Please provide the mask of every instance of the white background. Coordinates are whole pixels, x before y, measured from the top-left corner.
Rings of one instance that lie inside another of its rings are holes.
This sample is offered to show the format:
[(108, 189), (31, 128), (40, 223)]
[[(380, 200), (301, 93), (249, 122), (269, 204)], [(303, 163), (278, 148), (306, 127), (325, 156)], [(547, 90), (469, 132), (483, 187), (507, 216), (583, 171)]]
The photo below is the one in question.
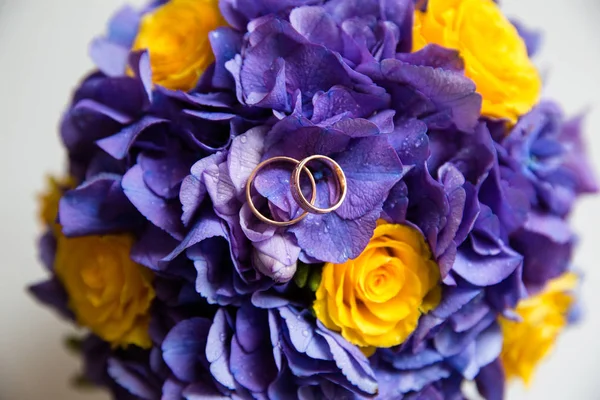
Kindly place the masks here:
[[(0, 0), (0, 194), (0, 379), (0, 400), (38, 400), (106, 399), (104, 394), (73, 391), (67, 383), (78, 367), (78, 361), (66, 352), (61, 344), (63, 337), (73, 329), (59, 320), (48, 309), (40, 307), (24, 292), (25, 285), (44, 278), (44, 273), (36, 258), (35, 240), (40, 228), (36, 221), (36, 194), (43, 186), (45, 173), (61, 173), (63, 157), (57, 134), (57, 123), (71, 91), (80, 77), (93, 66), (87, 56), (87, 45), (91, 38), (103, 31), (106, 21), (123, 0)], [(600, 3), (596, 0), (504, 0), (503, 5), (509, 16), (518, 16), (530, 26), (544, 29), (546, 33), (543, 50), (537, 61), (547, 77), (546, 97), (558, 98), (570, 114), (590, 109), (586, 125), (591, 157), (597, 161), (600, 154), (600, 29)], [(552, 357), (540, 369), (532, 388), (526, 390), (518, 384), (511, 387), (508, 399), (561, 399), (600, 400), (600, 311), (600, 269), (597, 262), (600, 197), (582, 200), (573, 218), (574, 227), (582, 235), (575, 262), (587, 273), (583, 296), (587, 313), (585, 322), (564, 335)], [(129, 1), (140, 5), (140, 0)]]

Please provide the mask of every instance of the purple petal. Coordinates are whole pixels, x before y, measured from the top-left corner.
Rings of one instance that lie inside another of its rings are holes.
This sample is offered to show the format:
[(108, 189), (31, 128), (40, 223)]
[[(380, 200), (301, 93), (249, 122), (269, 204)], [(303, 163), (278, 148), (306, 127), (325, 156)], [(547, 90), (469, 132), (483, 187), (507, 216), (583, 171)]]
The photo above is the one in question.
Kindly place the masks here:
[(55, 277), (50, 279), (30, 286), (28, 289), (35, 298), (42, 303), (50, 306), (62, 316), (68, 319), (74, 319), (74, 314), (68, 309), (68, 296), (63, 286)]
[(235, 55), (241, 53), (242, 35), (231, 28), (221, 27), (209, 33), (209, 38), (213, 52), (215, 55), (215, 71), (212, 80), (213, 87), (228, 89), (233, 86), (233, 80), (230, 74), (225, 68), (225, 63), (235, 57)]
[(59, 218), (64, 234), (68, 236), (77, 236), (95, 234), (111, 233), (120, 231), (129, 230), (138, 225), (141, 221), (137, 212), (125, 195), (121, 185), (121, 176), (110, 174), (103, 174), (85, 182), (77, 188), (66, 192), (59, 202)]
[(166, 123), (167, 120), (150, 116), (144, 116), (142, 119), (124, 128), (119, 132), (111, 136), (98, 140), (97, 145), (113, 157), (117, 159), (122, 159), (126, 157), (131, 147), (135, 142), (139, 135), (143, 133), (147, 129), (156, 125)]
[(526, 284), (541, 289), (548, 280), (558, 277), (568, 268), (572, 256), (574, 237), (568, 224), (560, 218), (552, 215), (544, 215), (538, 212), (530, 213), (523, 229), (514, 235), (513, 244), (514, 249), (523, 255), (524, 259), (523, 272), (523, 279)]
[(42, 262), (45, 268), (49, 271), (53, 271), (54, 267), (54, 260), (56, 252), (57, 241), (52, 231), (49, 230), (45, 233), (39, 238), (38, 243), (39, 258)]
[(257, 270), (276, 282), (281, 283), (286, 282), (293, 278), (296, 271), (296, 265), (301, 249), (293, 240), (290, 234), (276, 234), (267, 239), (253, 244), (255, 249), (254, 265)]
[(92, 41), (89, 51), (91, 58), (98, 69), (108, 76), (115, 77), (124, 75), (126, 70), (130, 48), (121, 45), (105, 38), (97, 38)]
[(207, 338), (211, 324), (210, 320), (203, 318), (191, 318), (193, 319), (183, 320), (173, 327), (164, 340), (161, 347), (164, 360), (177, 378), (188, 382), (198, 378), (199, 370), (206, 362), (204, 358), (204, 354), (207, 342)]
[(511, 21), (519, 33), (525, 44), (527, 48), (527, 52), (530, 57), (532, 57), (537, 53), (541, 46), (542, 42), (542, 34), (540, 31), (531, 29), (525, 26), (519, 21), (513, 20)]
[(184, 230), (181, 220), (181, 213), (180, 206), (175, 202), (169, 202), (153, 193), (147, 186), (144, 181), (143, 174), (143, 170), (140, 164), (136, 164), (124, 176), (122, 182), (122, 187), (124, 192), (127, 197), (140, 213), (156, 226), (164, 230), (177, 239), (182, 239)]
[[(296, 236), (299, 245), (307, 255), (318, 260), (336, 263), (342, 263), (348, 259), (357, 257), (366, 246), (374, 231), (381, 210), (375, 210), (353, 220), (344, 220), (336, 212), (324, 215), (310, 215), (288, 230)], [(325, 206), (321, 203), (320, 207)]]
[(132, 394), (143, 399), (151, 400), (156, 398), (156, 392), (143, 377), (138, 376), (135, 372), (128, 368), (127, 364), (115, 358), (110, 358), (108, 361), (108, 367), (107, 372), (118, 384), (128, 390)]
[(417, 225), (423, 233), (434, 253), (438, 245), (437, 243), (440, 232), (444, 227), (447, 222), (447, 217), (450, 211), (447, 196), (442, 185), (432, 178), (428, 170), (422, 167), (418, 167), (411, 170), (404, 179), (408, 189), (409, 199), (407, 219)]
[(217, 304), (225, 306), (236, 303), (240, 295), (234, 287), (234, 277), (235, 271), (231, 261), (225, 261), (231, 257), (230, 248), (225, 238), (214, 237), (206, 240), (200, 244), (188, 250), (187, 255), (193, 262), (198, 274), (196, 281), (196, 290), (211, 304)]
[(448, 247), (455, 237), (463, 219), (463, 213), (465, 206), (466, 194), (463, 188), (465, 181), (464, 176), (455, 167), (450, 164), (445, 164), (438, 172), (440, 182), (442, 183), (448, 200), (449, 210), (446, 223), (437, 239), (436, 255), (439, 256)]
[(188, 400), (226, 400), (231, 398), (220, 393), (213, 387), (204, 382), (195, 382), (184, 389), (183, 394), (183, 399)]
[(398, 374), (397, 380), (400, 392), (405, 393), (414, 391), (417, 392), (423, 389), (429, 384), (440, 381), (450, 376), (450, 372), (448, 368), (442, 364), (435, 364), (416, 370), (404, 371)]
[(277, 228), (271, 225), (258, 220), (249, 207), (248, 203), (245, 203), (240, 211), (239, 220), (240, 225), (247, 239), (253, 242), (259, 242), (270, 239), (276, 232)]
[(129, 64), (133, 71), (135, 75), (140, 81), (145, 92), (146, 97), (144, 100), (151, 102), (153, 98), (153, 90), (152, 73), (150, 61), (150, 56), (148, 51), (142, 51), (140, 52), (131, 53), (129, 57)]
[(348, 184), (348, 194), (342, 206), (335, 212), (344, 219), (355, 219), (363, 216), (368, 213), (381, 208), (391, 188), (402, 178), (404, 171), (401, 163), (393, 148), (388, 143), (386, 137), (373, 137), (353, 141), (350, 147), (336, 159), (345, 174)]
[(262, 310), (254, 309), (250, 306), (243, 306), (238, 311), (236, 321), (236, 334), (232, 340), (231, 347), (230, 369), (236, 381), (248, 389), (254, 392), (263, 392), (267, 389), (269, 384), (273, 382), (277, 373), (273, 360), (271, 344), (269, 342), (269, 333), (267, 329), (261, 331), (261, 327), (267, 327), (267, 313)]
[(328, 343), (332, 354), (337, 366), (348, 381), (357, 388), (366, 393), (371, 394), (377, 393), (378, 387), (377, 382), (372, 371), (363, 369), (362, 365), (352, 357), (336, 342), (332, 336), (323, 334), (318, 332)]
[(222, 221), (212, 213), (209, 213), (201, 216), (196, 224), (181, 241), (177, 247), (168, 255), (163, 258), (162, 262), (167, 262), (173, 260), (187, 249), (208, 238), (217, 237), (226, 237), (226, 231)]
[(338, 23), (345, 20), (353, 19), (357, 17), (373, 17), (385, 21), (389, 21), (401, 28), (399, 35), (402, 40), (398, 45), (398, 51), (405, 52), (409, 52), (412, 46), (412, 21), (414, 9), (413, 1), (409, 0), (333, 0), (324, 5)]
[(394, 110), (384, 110), (376, 114), (369, 118), (369, 122), (370, 121), (377, 125), (381, 133), (389, 134), (393, 132), (395, 127), (394, 121), (394, 117), (396, 113)]
[(438, 353), (432, 350), (426, 349), (415, 354), (403, 353), (390, 357), (390, 361), (395, 368), (402, 370), (411, 370), (418, 369), (443, 361), (443, 357)]
[(472, 284), (479, 286), (490, 286), (498, 283), (507, 278), (523, 261), (523, 257), (509, 248), (504, 246), (498, 255), (480, 255), (468, 248), (463, 246), (458, 251), (453, 269), (459, 275)]
[(453, 356), (458, 354), (464, 350), (469, 344), (473, 343), (474, 339), (494, 322), (496, 317), (494, 313), (489, 313), (486, 317), (479, 321), (472, 329), (465, 333), (464, 332), (458, 333), (454, 331), (447, 325), (442, 328), (434, 337), (435, 348), (444, 356)]
[(187, 176), (182, 182), (180, 193), (180, 200), (183, 212), (182, 217), (182, 221), (184, 225), (188, 226), (198, 211), (204, 199), (207, 192), (206, 186), (203, 181), (203, 177), (204, 171), (210, 167), (214, 168), (225, 160), (226, 156), (225, 152), (220, 152), (201, 159), (191, 167), (191, 175)]
[(451, 316), (449, 321), (452, 326), (454, 331), (459, 332), (464, 332), (472, 328), (490, 312), (490, 308), (485, 303), (478, 301), (471, 301)]
[(586, 147), (583, 139), (582, 129), (583, 117), (579, 117), (571, 120), (565, 123), (561, 132), (559, 138), (564, 147), (570, 150), (564, 161), (564, 167), (572, 171), (575, 178), (575, 186), (579, 193), (596, 193), (599, 189), (598, 181), (594, 173), (595, 169), (589, 164), (589, 157), (586, 156)]
[(277, 295), (270, 292), (256, 292), (252, 294), (251, 302), (254, 306), (258, 308), (266, 309), (270, 309), (283, 307), (289, 304), (289, 300)]
[(399, 114), (408, 117), (423, 117), (430, 127), (442, 129), (447, 128), (453, 124), (459, 129), (467, 132), (472, 131), (478, 122), (481, 106), (481, 96), (475, 92), (475, 86), (473, 82), (462, 74), (440, 68), (434, 68), (427, 66), (412, 65), (399, 60), (387, 59), (378, 64), (373, 64), (359, 68), (359, 71), (365, 73), (377, 82), (381, 81), (382, 85), (390, 87), (389, 92), (394, 94), (392, 102)]
[(319, 44), (331, 50), (339, 52), (343, 52), (343, 42), (340, 34), (340, 30), (336, 23), (323, 7), (299, 7), (292, 10), (289, 17), (290, 22), (296, 31), (305, 37), (306, 39), (315, 44)]
[(498, 324), (493, 324), (479, 335), (476, 340), (476, 357), (477, 365), (481, 368), (491, 363), (498, 358), (502, 349), (503, 340), (502, 333)]
[(193, 162), (192, 155), (183, 153), (175, 152), (173, 154), (161, 155), (154, 155), (150, 153), (141, 153), (138, 158), (138, 162), (143, 171), (143, 179), (149, 189), (159, 196), (165, 199), (172, 199), (178, 196), (180, 185), (182, 181), (188, 173)]
[[(335, 86), (325, 92), (317, 92), (312, 100), (314, 109), (312, 119), (313, 123), (320, 123), (325, 120), (341, 114), (345, 113), (351, 118), (365, 118), (370, 116), (376, 111), (389, 107), (389, 94), (384, 92), (375, 94), (356, 92), (342, 86)], [(381, 126), (380, 130), (385, 131)], [(390, 114), (384, 114), (386, 117)]]
[(219, 3), (221, 12), (227, 22), (239, 31), (245, 31), (247, 27), (248, 22), (262, 16), (272, 14), (278, 14), (306, 4), (318, 3), (318, 0), (224, 0)]
[(418, 51), (411, 53), (399, 53), (396, 55), (396, 59), (415, 66), (426, 66), (434, 68), (440, 68), (459, 73), (464, 73), (464, 61), (460, 56), (458, 51), (439, 46), (435, 44), (430, 44)]
[(227, 162), (228, 167), (232, 184), (236, 191), (236, 195), (239, 199), (244, 195), (244, 191), (249, 177), (252, 172), (260, 161), (263, 153), (264, 139), (266, 132), (266, 127), (259, 127), (250, 130), (244, 134), (237, 137), (233, 140)]
[(110, 41), (125, 47), (131, 47), (138, 32), (138, 27), (140, 19), (140, 13), (132, 7), (127, 5), (118, 10), (110, 19), (108, 27), (108, 38)]
[(155, 270), (163, 269), (165, 265), (161, 261), (177, 247), (178, 241), (164, 231), (152, 225), (148, 225), (144, 232), (132, 248), (131, 253), (132, 260), (149, 268)]
[(238, 311), (236, 317), (236, 334), (239, 344), (244, 352), (249, 353), (255, 352), (261, 345), (261, 332), (257, 331), (257, 327), (263, 326), (267, 326), (267, 313), (262, 310), (249, 306), (243, 306)]
[(429, 156), (429, 138), (427, 134), (427, 125), (422, 121), (415, 119), (408, 119), (397, 124), (394, 131), (389, 137), (389, 141), (392, 146), (397, 152), (403, 164), (408, 165), (423, 165)]
[(375, 123), (370, 121), (366, 119), (358, 118), (344, 118), (339, 121), (332, 124), (330, 128), (338, 130), (351, 137), (356, 138), (365, 137), (369, 137), (377, 135), (380, 133), (379, 127)]
[(181, 400), (184, 387), (182, 383), (178, 382), (175, 378), (168, 378), (164, 383), (162, 389), (162, 395), (161, 400)]
[(306, 313), (301, 313), (295, 312), (289, 307), (279, 308), (279, 312), (285, 323), (289, 336), (290, 341), (296, 351), (307, 354), (311, 359), (326, 360), (331, 360), (331, 355), (328, 348), (321, 345), (325, 343), (318, 341), (319, 336), (315, 335), (315, 324), (308, 320)]
[(477, 387), (480, 393), (488, 400), (500, 400), (504, 399), (505, 387), (505, 374), (500, 360), (497, 360), (482, 368), (476, 379)]
[(215, 380), (230, 390), (235, 390), (235, 384), (234, 379), (229, 369), (230, 349), (227, 343), (232, 334), (224, 309), (219, 309), (214, 317), (212, 325), (208, 334), (206, 349), (205, 351), (207, 360), (210, 364), (210, 371)]

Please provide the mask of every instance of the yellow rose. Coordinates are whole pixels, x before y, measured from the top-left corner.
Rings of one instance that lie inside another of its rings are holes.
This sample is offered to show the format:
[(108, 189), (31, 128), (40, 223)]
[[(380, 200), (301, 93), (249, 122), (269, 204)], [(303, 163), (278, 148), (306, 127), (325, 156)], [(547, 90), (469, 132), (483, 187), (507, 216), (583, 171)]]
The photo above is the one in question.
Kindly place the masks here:
[(558, 336), (567, 324), (567, 317), (573, 301), (572, 291), (577, 286), (577, 276), (572, 273), (567, 273), (551, 281), (543, 292), (521, 301), (516, 308), (517, 314), (522, 318), (521, 322), (509, 320), (501, 317), (499, 321), (504, 337), (504, 342), (501, 357), (507, 379), (519, 377), (528, 385), (531, 381), (535, 369), (539, 362), (550, 353)]
[(465, 74), (475, 82), (478, 92), (483, 96), (482, 114), (493, 118), (505, 118), (514, 123), (522, 115), (528, 112), (539, 100), (541, 88), (541, 81), (537, 70), (529, 58), (525, 44), (516, 29), (502, 13), (497, 4), (492, 0), (429, 0), (426, 12), (416, 11), (413, 32), (413, 51), (417, 51), (429, 43), (433, 43), (459, 51), (465, 62)]
[(84, 237), (68, 238), (63, 235), (58, 235), (57, 250), (54, 266), (55, 272), (63, 284), (69, 297), (69, 306), (75, 315), (79, 324), (88, 328), (97, 335), (114, 346), (126, 346), (132, 344), (146, 348), (152, 346), (148, 331), (149, 321), (149, 308), (155, 293), (151, 284), (152, 276), (150, 271), (130, 259), (130, 251), (134, 239), (127, 235), (88, 236)]
[(321, 281), (316, 293), (314, 308), (317, 318), (329, 329), (341, 332), (342, 336), (350, 342), (362, 347), (390, 347), (403, 343), (415, 329), (421, 314), (432, 309), (439, 303), (440, 296), (439, 277), (439, 269), (421, 233), (415, 229), (404, 225), (380, 223), (365, 250), (355, 259), (342, 264), (326, 264), (323, 269)]
[(172, 0), (164, 5), (145, 15), (141, 21), (138, 34), (133, 45), (133, 51), (148, 49), (154, 83), (169, 89), (186, 91), (194, 88), (199, 78), (206, 68), (215, 60), (208, 37), (209, 32), (225, 24), (218, 7), (218, 0)]

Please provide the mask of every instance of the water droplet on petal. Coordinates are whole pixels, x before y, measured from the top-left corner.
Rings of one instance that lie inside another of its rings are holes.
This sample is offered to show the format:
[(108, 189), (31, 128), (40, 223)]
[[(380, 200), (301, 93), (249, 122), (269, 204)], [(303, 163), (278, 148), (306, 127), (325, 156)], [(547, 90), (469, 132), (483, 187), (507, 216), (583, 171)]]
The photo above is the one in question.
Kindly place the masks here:
[(241, 143), (245, 143), (247, 142), (247, 138), (246, 135), (241, 135), (240, 139)]
[(308, 337), (309, 334), (308, 330), (304, 330), (303, 329), (302, 334), (304, 337)]

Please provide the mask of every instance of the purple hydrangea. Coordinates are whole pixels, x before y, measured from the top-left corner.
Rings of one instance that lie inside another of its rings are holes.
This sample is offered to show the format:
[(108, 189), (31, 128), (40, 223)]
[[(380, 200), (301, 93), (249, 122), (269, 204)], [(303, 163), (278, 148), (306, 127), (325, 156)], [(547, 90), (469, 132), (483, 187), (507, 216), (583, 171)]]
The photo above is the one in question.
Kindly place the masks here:
[(584, 153), (584, 148), (581, 135), (581, 117), (565, 122), (562, 112), (557, 104), (550, 102), (542, 102), (527, 115), (523, 117), (506, 137), (501, 139), (500, 144), (505, 151), (504, 158), (516, 164), (518, 168), (534, 186), (536, 193), (535, 205), (542, 210), (561, 216), (566, 215), (571, 209), (574, 201), (577, 196), (584, 193), (593, 193), (598, 189), (592, 170)]

